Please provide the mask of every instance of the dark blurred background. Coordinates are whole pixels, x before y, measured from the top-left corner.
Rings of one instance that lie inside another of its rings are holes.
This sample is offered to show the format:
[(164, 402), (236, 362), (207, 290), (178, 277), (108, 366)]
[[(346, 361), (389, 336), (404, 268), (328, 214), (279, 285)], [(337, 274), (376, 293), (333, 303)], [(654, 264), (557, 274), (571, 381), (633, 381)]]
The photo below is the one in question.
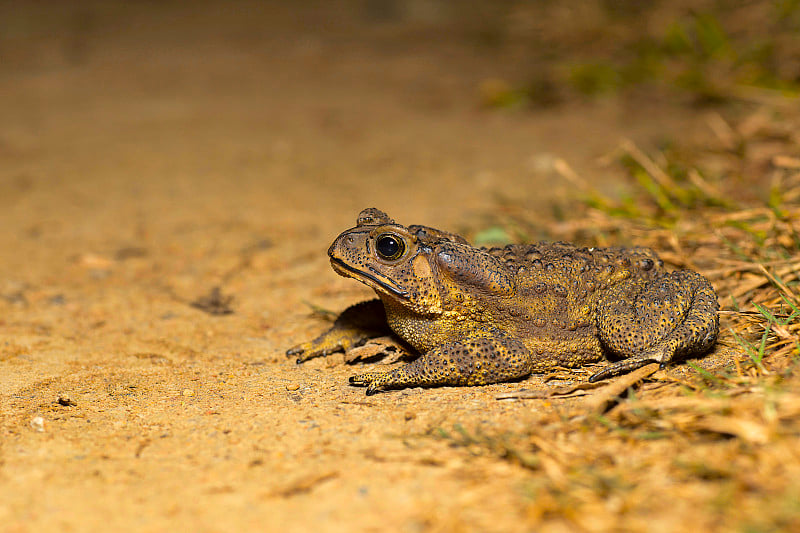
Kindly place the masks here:
[[(137, 199), (139, 216), (180, 204), (192, 209), (267, 212), (276, 217), (294, 218), (298, 209), (326, 209), (341, 224), (362, 206), (376, 204), (422, 217), (436, 211), (445, 219), (508, 195), (534, 206), (558, 187), (552, 172), (552, 160), (563, 157), (588, 178), (604, 183), (610, 178), (592, 163), (626, 136), (650, 146), (688, 135), (702, 127), (703, 110), (749, 106), (770, 91), (796, 92), (800, 81), (800, 12), (797, 1), (539, 1), (454, 2), (438, 0), (360, 0), (347, 2), (163, 1), (0, 2), (0, 180), (8, 193), (66, 181), (69, 205), (99, 204), (123, 210), (124, 200)], [(43, 190), (36, 206), (52, 209)], [(103, 202), (94, 197), (101, 182)]]

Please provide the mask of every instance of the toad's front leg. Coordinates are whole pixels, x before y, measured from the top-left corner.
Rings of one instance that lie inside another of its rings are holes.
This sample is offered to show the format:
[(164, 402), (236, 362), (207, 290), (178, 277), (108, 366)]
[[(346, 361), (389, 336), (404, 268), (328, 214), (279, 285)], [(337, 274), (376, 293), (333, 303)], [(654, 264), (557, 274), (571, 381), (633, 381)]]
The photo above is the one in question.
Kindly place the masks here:
[(393, 370), (382, 372), (371, 372), (351, 377), (349, 381), (354, 385), (367, 387), (367, 396), (381, 390), (420, 386), (425, 387), (443, 386), (478, 385), (507, 381), (527, 376), (533, 368), (533, 363), (529, 352), (520, 341), (506, 337), (483, 337), (445, 343), (424, 354), (413, 362)]
[(348, 308), (340, 314), (331, 328), (314, 339), (297, 345), (286, 351), (287, 356), (297, 356), (296, 362), (299, 364), (316, 357), (323, 356), (339, 351), (346, 351), (352, 348), (363, 344), (370, 339), (387, 335), (392, 333), (387, 323), (383, 305), (379, 299), (358, 303)]

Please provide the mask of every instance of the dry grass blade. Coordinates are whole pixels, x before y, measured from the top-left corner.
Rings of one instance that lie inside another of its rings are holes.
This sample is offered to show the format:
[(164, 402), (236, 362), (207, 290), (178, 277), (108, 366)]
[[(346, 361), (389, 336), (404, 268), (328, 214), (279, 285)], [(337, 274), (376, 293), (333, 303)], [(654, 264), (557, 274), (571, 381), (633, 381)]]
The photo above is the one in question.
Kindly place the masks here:
[[(797, 299), (798, 295), (793, 291), (778, 277), (769, 272), (762, 263), (757, 266), (762, 274), (776, 286), (788, 297), (792, 299)], [(785, 276), (791, 274), (796, 274), (798, 270), (796, 266), (782, 271), (782, 275)]]
[(794, 170), (800, 170), (800, 157), (793, 157), (785, 155), (776, 155), (772, 160), (773, 165), (778, 168), (782, 168)]
[(625, 393), (628, 389), (659, 370), (661, 364), (655, 363), (651, 363), (618, 378), (604, 389), (586, 400), (586, 405), (589, 411), (600, 413), (604, 412), (616, 403), (621, 395)]
[(741, 137), (719, 113), (714, 112), (707, 115), (706, 118), (708, 125), (722, 145), (725, 150), (731, 151), (735, 150), (741, 141)]
[(769, 439), (769, 431), (764, 425), (749, 419), (745, 418), (729, 416), (709, 416), (700, 418), (694, 423), (694, 427), (699, 430), (703, 430), (737, 437), (747, 442), (755, 444), (765, 444)]
[(580, 190), (585, 193), (588, 192), (595, 192), (594, 188), (585, 180), (577, 174), (565, 160), (561, 158), (557, 158), (553, 163), (554, 170), (562, 177), (574, 185)]
[(762, 445), (778, 437), (781, 433), (798, 431), (800, 424), (800, 394), (792, 392), (776, 397), (767, 395), (762, 387), (742, 387), (729, 390), (724, 396), (715, 398), (702, 396), (664, 398), (656, 400), (639, 400), (621, 405), (613, 411), (614, 419), (625, 425), (637, 425), (644, 424), (681, 431), (685, 434), (713, 433), (735, 437), (749, 444)]
[(631, 140), (625, 139), (620, 143), (620, 149), (632, 157), (641, 167), (645, 169), (656, 182), (665, 190), (677, 190), (679, 188), (676, 182), (635, 144)]
[(288, 498), (307, 493), (314, 489), (317, 485), (333, 479), (339, 476), (339, 472), (335, 471), (319, 473), (306, 475), (294, 480), (283, 487), (276, 489), (269, 493), (269, 497), (277, 497)]
[(597, 383), (582, 382), (565, 386), (534, 390), (524, 389), (513, 392), (501, 393), (495, 396), (499, 400), (510, 399), (544, 399), (558, 397), (569, 397), (582, 395), (586, 394), (586, 391), (606, 386), (606, 383)]
[(696, 169), (692, 168), (687, 171), (687, 176), (690, 181), (694, 185), (705, 195), (710, 198), (721, 198), (725, 195), (716, 187), (703, 178), (701, 174)]

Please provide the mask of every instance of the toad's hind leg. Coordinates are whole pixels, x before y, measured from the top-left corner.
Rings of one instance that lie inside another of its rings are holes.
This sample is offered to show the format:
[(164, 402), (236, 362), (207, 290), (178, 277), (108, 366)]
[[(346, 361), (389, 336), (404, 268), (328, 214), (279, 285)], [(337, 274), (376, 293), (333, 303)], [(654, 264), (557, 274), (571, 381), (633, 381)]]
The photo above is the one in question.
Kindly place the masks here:
[(606, 349), (625, 359), (609, 365), (589, 378), (591, 382), (634, 370), (652, 362), (657, 362), (666, 365), (675, 359), (708, 351), (716, 340), (718, 332), (718, 303), (716, 294), (707, 280), (698, 273), (690, 271), (680, 271), (667, 274), (655, 280), (639, 280), (613, 288), (605, 296), (597, 306), (597, 324), (601, 341)]
[(523, 377), (531, 373), (532, 365), (530, 354), (520, 341), (504, 337), (483, 337), (460, 341), (449, 342), (435, 348), (409, 364), (386, 372), (373, 372), (350, 377), (350, 384), (367, 387), (367, 394), (371, 395), (380, 390), (419, 386), (429, 387), (436, 386), (480, 385), (501, 382)]

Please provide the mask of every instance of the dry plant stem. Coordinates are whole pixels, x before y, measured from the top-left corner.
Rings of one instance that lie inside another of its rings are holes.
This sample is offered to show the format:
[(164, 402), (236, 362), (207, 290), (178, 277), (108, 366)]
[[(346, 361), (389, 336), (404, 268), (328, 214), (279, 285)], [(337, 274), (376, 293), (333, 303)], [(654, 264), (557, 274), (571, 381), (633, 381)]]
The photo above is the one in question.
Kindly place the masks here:
[[(758, 266), (760, 271), (785, 294), (788, 298), (796, 300), (799, 297), (792, 290), (779, 279), (774, 275), (767, 270), (763, 265), (759, 264)], [(780, 275), (784, 276), (787, 275), (793, 271), (790, 269)]]
[(672, 178), (663, 170), (649, 157), (631, 141), (627, 139), (622, 141), (620, 148), (627, 153), (658, 182), (661, 187), (668, 190), (674, 190), (679, 188)]
[(741, 137), (719, 113), (714, 112), (707, 115), (707, 122), (710, 128), (722, 144), (725, 149), (730, 151), (734, 150), (739, 142), (741, 142)]
[(777, 155), (773, 157), (772, 164), (777, 167), (795, 170), (800, 170), (800, 158), (788, 156), (789, 155)]
[(597, 413), (602, 413), (606, 411), (617, 402), (619, 396), (623, 394), (627, 389), (658, 371), (660, 367), (660, 363), (651, 363), (628, 374), (622, 376), (613, 382), (605, 389), (588, 399), (586, 403), (589, 411)]
[(692, 168), (688, 170), (687, 175), (690, 181), (707, 196), (713, 198), (719, 198), (723, 197), (723, 193), (716, 187), (711, 184), (701, 176), (697, 169)]
[(335, 478), (340, 475), (338, 471), (331, 471), (309, 476), (305, 476), (292, 482), (286, 486), (275, 490), (270, 493), (270, 496), (287, 498), (309, 492), (316, 486), (324, 482)]
[(496, 400), (513, 399), (544, 399), (556, 397), (567, 397), (579, 395), (580, 392), (606, 386), (601, 382), (595, 383), (581, 382), (576, 384), (553, 388), (533, 390), (527, 390), (525, 389), (513, 392), (503, 393), (496, 395)]
[(560, 158), (558, 158), (554, 161), (553, 166), (557, 173), (563, 178), (579, 188), (582, 192), (591, 192), (594, 190), (589, 183), (576, 173), (572, 167), (564, 160)]

